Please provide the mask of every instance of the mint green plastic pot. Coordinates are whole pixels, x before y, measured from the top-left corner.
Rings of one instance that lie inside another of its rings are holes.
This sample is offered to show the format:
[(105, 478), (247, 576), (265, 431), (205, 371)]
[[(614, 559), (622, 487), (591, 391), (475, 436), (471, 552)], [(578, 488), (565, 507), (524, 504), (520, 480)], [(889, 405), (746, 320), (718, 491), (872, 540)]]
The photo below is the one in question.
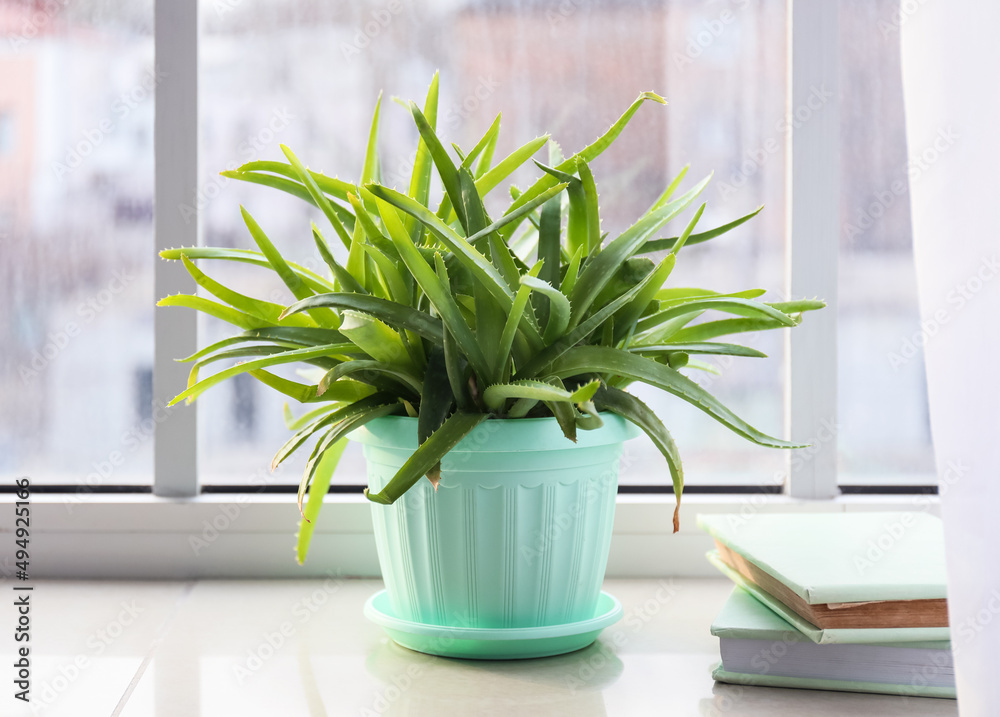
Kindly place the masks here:
[[(442, 477), (437, 490), (424, 478), (392, 505), (371, 504), (380, 568), (395, 616), (404, 620), (451, 627), (516, 628), (566, 624), (595, 617), (609, 551), (623, 442), (639, 433), (637, 428), (617, 415), (604, 413), (602, 429), (578, 432), (577, 444), (565, 438), (554, 418), (485, 421), (464, 438), (442, 461)], [(364, 445), (370, 491), (380, 491), (417, 447), (416, 418), (384, 416), (350, 435)]]

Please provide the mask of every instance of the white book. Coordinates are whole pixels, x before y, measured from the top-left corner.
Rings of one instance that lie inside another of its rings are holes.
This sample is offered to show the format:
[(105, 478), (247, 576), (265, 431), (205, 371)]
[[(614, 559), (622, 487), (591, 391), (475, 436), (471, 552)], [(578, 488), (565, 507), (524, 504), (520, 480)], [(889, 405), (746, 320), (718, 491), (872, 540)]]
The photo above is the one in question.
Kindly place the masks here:
[(954, 667), (950, 643), (946, 641), (921, 642), (837, 644), (817, 644), (802, 634), (743, 589), (737, 586), (712, 626), (712, 634), (719, 637), (722, 662), (714, 674), (718, 681), (746, 684), (955, 698)]

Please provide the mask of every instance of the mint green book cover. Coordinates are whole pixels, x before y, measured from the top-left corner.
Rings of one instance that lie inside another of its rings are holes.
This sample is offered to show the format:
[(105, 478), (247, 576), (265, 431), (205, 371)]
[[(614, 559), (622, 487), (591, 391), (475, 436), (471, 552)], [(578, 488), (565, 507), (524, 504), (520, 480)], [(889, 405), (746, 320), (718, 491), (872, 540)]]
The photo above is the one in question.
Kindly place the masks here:
[[(753, 667), (751, 672), (728, 671), (720, 662), (711, 675), (718, 681), (735, 684), (917, 696), (955, 699), (955, 686), (932, 685), (920, 676), (919, 665), (928, 661), (918, 650), (951, 650), (949, 641), (879, 643), (863, 646), (867, 648), (879, 647), (892, 648), (879, 653), (886, 663), (902, 661), (914, 675), (904, 684), (848, 679), (825, 678), (807, 674), (798, 676), (777, 673), (788, 669), (778, 661), (777, 655), (793, 657), (795, 670), (802, 671), (801, 659), (804, 653), (792, 646), (797, 644), (810, 645), (810, 639), (742, 588), (736, 586), (711, 628), (712, 634), (722, 639), (748, 641), (746, 649), (756, 651), (755, 641), (764, 643), (768, 650), (757, 652), (750, 663)], [(824, 659), (819, 663), (831, 671), (857, 655), (832, 655), (833, 651), (843, 649), (835, 645), (814, 646), (804, 654)], [(854, 667), (854, 672), (867, 678), (873, 676), (873, 670)], [(814, 651), (832, 650), (825, 655)], [(821, 667), (821, 674), (829, 674)], [(907, 663), (913, 659), (912, 667)]]
[(939, 518), (923, 512), (890, 513), (872, 512), (847, 513), (727, 515), (698, 515), (698, 525), (718, 541), (780, 581), (810, 605), (889, 600), (945, 599), (946, 595), (945, 555), (942, 524)]
[(956, 699), (956, 688), (913, 685), (897, 685), (882, 683), (860, 682), (848, 682), (837, 680), (829, 680), (726, 672), (720, 664), (712, 672), (712, 678), (719, 682), (752, 686), (776, 687), (883, 694), (901, 696), (911, 696)]
[[(716, 637), (725, 638), (780, 641), (787, 642), (814, 642), (797, 627), (772, 609), (748, 590), (737, 585), (711, 626), (711, 634)], [(855, 644), (866, 644), (890, 647), (902, 645), (908, 648), (916, 648), (946, 650), (950, 649), (950, 640), (911, 641), (888, 640), (874, 643), (867, 640)]]
[(913, 628), (860, 628), (856, 629), (838, 628), (821, 629), (813, 625), (756, 585), (744, 579), (742, 575), (730, 567), (721, 559), (716, 551), (712, 551), (707, 554), (708, 560), (725, 575), (810, 640), (819, 644), (842, 644), (849, 643), (886, 644), (902, 642), (934, 642), (951, 640), (949, 627)]

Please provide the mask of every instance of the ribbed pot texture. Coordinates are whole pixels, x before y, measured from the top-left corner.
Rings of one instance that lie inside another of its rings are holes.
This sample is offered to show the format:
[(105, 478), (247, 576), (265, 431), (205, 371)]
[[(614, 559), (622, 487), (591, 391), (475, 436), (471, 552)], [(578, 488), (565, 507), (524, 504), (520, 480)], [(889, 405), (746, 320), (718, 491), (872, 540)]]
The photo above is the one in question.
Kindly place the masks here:
[[(554, 625), (594, 618), (609, 551), (623, 441), (638, 434), (637, 428), (615, 414), (602, 414), (605, 425), (597, 430), (579, 432), (576, 445), (564, 437), (554, 418), (485, 421), (464, 439), (442, 460), (442, 477), (437, 492), (425, 478), (392, 505), (371, 504), (381, 571), (396, 617), (434, 625), (497, 628)], [(371, 422), (350, 436), (364, 445), (370, 490), (380, 491), (417, 447), (416, 418), (386, 417)]]

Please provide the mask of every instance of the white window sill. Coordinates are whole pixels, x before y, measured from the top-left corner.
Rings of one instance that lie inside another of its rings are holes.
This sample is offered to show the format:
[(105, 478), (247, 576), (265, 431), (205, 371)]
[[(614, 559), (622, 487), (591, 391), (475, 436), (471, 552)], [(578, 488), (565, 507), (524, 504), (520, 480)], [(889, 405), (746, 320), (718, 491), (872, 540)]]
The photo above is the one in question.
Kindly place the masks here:
[[(260, 717), (275, 715), (572, 715), (579, 717), (654, 715), (705, 715), (711, 717), (829, 717), (847, 715), (954, 717), (955, 701), (791, 689), (749, 688), (712, 682), (711, 670), (720, 660), (718, 639), (710, 635), (710, 625), (733, 589), (729, 580), (608, 580), (603, 587), (623, 603), (624, 619), (604, 630), (595, 645), (561, 657), (486, 663), (442, 659), (399, 648), (361, 614), (365, 601), (383, 585), (375, 580), (137, 582), (38, 582), (34, 588), (45, 629), (32, 634), (33, 696), (44, 702), (43, 714), (111, 714), (123, 704), (122, 715), (234, 715)], [(15, 716), (34, 714), (26, 707), (17, 711), (9, 692), (0, 698)], [(16, 618), (8, 605), (4, 625)]]
[[(37, 495), (32, 496), (31, 574), (36, 577), (167, 578), (213, 577), (282, 578), (331, 575), (379, 577), (370, 513), (371, 504), (361, 495), (330, 495), (318, 523), (307, 565), (299, 567), (292, 558), (298, 514), (294, 495), (254, 494), (209, 494), (187, 499), (164, 498), (147, 495)], [(658, 494), (619, 494), (608, 572), (608, 577), (715, 576), (704, 556), (713, 542), (695, 527), (697, 513), (735, 513), (745, 520), (764, 512), (925, 511), (940, 514), (937, 495), (849, 495), (821, 501), (798, 500), (781, 494), (690, 494), (682, 501), (680, 533), (672, 535), (673, 496)], [(11, 564), (0, 564), (0, 572), (9, 573)], [(13, 495), (5, 495), (2, 502), (13, 502)]]

